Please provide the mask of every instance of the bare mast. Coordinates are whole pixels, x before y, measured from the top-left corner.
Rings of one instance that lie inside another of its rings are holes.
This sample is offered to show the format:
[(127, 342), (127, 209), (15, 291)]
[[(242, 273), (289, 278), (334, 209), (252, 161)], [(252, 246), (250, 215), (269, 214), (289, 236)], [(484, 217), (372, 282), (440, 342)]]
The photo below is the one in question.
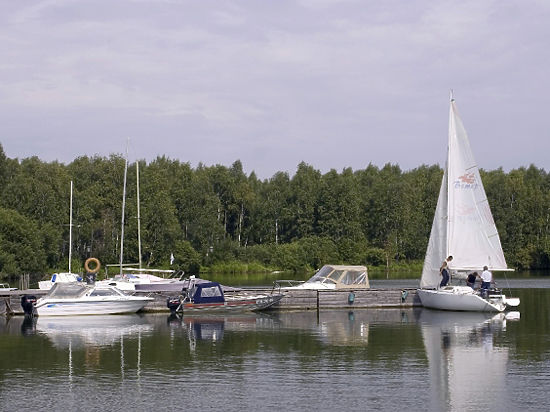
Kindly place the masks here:
[(138, 239), (138, 255), (139, 269), (143, 268), (142, 267), (141, 241), (140, 226), (140, 199), (139, 178), (139, 161), (136, 161), (136, 165), (137, 187), (137, 217)]
[(129, 138), (128, 140), (126, 151), (125, 166), (124, 172), (123, 189), (122, 209), (121, 226), (121, 232), (120, 255), (120, 259), (119, 263), (120, 269), (120, 275), (123, 276), (123, 256), (124, 234), (125, 213), (126, 191), (127, 172), (128, 162), (128, 152)]
[(68, 268), (68, 272), (71, 273), (72, 249), (72, 233), (73, 221), (72, 217), (73, 201), (73, 182), (71, 179), (70, 186), (70, 212), (69, 233), (69, 257)]

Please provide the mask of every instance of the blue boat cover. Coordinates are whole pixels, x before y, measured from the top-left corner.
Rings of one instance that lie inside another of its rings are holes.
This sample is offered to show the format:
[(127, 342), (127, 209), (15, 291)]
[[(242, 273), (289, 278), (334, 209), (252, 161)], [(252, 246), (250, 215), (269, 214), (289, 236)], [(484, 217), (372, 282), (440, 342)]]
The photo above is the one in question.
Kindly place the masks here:
[(193, 303), (221, 303), (225, 302), (224, 295), (220, 284), (216, 282), (210, 282), (204, 283), (196, 284), (193, 289), (192, 298)]

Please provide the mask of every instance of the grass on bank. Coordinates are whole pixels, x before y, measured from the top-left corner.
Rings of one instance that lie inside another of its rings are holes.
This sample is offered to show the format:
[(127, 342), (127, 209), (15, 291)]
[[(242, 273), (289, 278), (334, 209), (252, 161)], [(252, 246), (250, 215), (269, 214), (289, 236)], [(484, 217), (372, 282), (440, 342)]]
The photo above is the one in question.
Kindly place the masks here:
[[(294, 279), (294, 278), (307, 279), (313, 275), (320, 268), (316, 269), (307, 266), (299, 270), (286, 270), (278, 268), (265, 266), (258, 262), (244, 263), (236, 261), (231, 262), (217, 263), (210, 266), (201, 268), (200, 275), (206, 277), (209, 275), (222, 275), (227, 276), (231, 275), (260, 274), (268, 275), (272, 274), (287, 278)], [(419, 278), (422, 270), (422, 262), (418, 262), (394, 264), (388, 268), (385, 266), (373, 266), (367, 265), (369, 278), (374, 279), (400, 279)]]

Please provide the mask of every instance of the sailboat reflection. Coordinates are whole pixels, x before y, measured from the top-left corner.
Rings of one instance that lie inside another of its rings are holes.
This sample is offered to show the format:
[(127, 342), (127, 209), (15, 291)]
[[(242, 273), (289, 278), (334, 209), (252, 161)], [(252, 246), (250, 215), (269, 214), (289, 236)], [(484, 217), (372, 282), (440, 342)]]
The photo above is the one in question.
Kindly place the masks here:
[(107, 316), (78, 316), (56, 317), (39, 317), (36, 323), (36, 333), (43, 334), (48, 337), (55, 347), (61, 349), (68, 348), (70, 344), (72, 349), (83, 347), (93, 347), (109, 346), (120, 342), (122, 338), (132, 336), (137, 336), (146, 331), (152, 331), (153, 325), (149, 324), (146, 318), (138, 315), (111, 315)]
[(506, 409), (506, 383), (508, 355), (508, 348), (504, 345), (495, 344), (495, 336), (506, 331), (507, 321), (520, 319), (519, 312), (500, 313), (493, 316), (487, 313), (475, 312), (450, 312), (422, 309), (419, 313), (419, 320), (429, 365), (431, 396), (431, 404), (429, 410), (449, 410), (453, 411), (476, 410), (491, 410)]

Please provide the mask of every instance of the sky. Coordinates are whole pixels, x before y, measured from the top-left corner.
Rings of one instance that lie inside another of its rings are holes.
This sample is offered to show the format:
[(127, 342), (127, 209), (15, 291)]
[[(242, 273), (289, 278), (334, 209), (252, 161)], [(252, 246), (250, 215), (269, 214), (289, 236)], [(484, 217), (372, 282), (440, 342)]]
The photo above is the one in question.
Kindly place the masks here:
[(176, 0), (0, 0), (0, 142), (7, 157), (22, 159), (36, 155), (44, 161), (68, 163), (81, 156), (124, 154), (129, 139), (129, 161), (166, 156), (192, 165), (227, 165), (240, 159), (244, 170), (266, 180), (281, 170), (293, 175), (302, 160), (324, 173), (349, 167), (356, 171), (371, 165), (397, 164), (404, 170), (445, 162), (449, 111), (449, 93), (451, 88), (479, 166), (487, 170), (535, 166), (550, 171), (550, 130), (548, 123), (550, 48), (550, 2), (543, 0), (383, 0), (202, 0), (198, 1)]

